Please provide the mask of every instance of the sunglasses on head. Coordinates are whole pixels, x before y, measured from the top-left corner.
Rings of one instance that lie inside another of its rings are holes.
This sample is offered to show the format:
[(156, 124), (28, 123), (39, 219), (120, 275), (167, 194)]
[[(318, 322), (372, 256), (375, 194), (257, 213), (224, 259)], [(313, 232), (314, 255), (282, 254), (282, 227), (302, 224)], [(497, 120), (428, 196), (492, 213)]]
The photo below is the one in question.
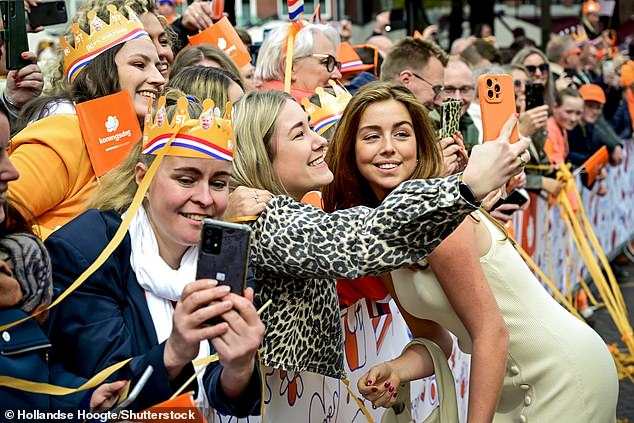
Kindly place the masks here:
[(325, 65), (328, 72), (333, 72), (335, 68), (335, 67), (340, 71), (342, 66), (341, 62), (337, 61), (336, 57), (332, 55), (328, 54), (312, 54), (312, 56), (318, 58), (322, 59), (321, 64)]
[(543, 64), (537, 66), (533, 65), (525, 65), (525, 67), (529, 73), (533, 75), (536, 73), (537, 69), (539, 69), (542, 74), (546, 73), (549, 69), (549, 65), (547, 63), (543, 63)]

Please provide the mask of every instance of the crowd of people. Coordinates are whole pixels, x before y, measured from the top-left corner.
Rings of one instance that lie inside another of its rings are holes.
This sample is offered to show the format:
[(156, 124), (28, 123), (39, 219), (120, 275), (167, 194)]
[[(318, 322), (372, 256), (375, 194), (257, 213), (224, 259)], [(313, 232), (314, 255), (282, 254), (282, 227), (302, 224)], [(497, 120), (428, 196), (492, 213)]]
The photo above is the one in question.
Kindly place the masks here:
[[(599, 24), (599, 3), (584, 2), (579, 26), (552, 36), (544, 53), (520, 30), (509, 47), (500, 47), (486, 25), (452, 43), (448, 52), (439, 46), (436, 25), (395, 41), (385, 35), (390, 13), (378, 14), (373, 34), (363, 44), (353, 45), (350, 21), (283, 23), (267, 34), (252, 62), (239, 67), (218, 45), (188, 45), (188, 37), (213, 26), (212, 2), (195, 1), (178, 16), (173, 0), (88, 0), (76, 14), (54, 55), (55, 64), (42, 71), (33, 52), (22, 55), (31, 64), (10, 72), (0, 102), (0, 327), (0, 375), (74, 388), (118, 362), (123, 365), (95, 388), (66, 395), (48, 394), (15, 385), (0, 386), (2, 408), (109, 410), (123, 398), (128, 381), (133, 388), (149, 366), (153, 368), (149, 381), (129, 407), (140, 411), (167, 400), (185, 384), (203, 412), (239, 418), (259, 415), (263, 422), (321, 421), (364, 412), (368, 419), (381, 420), (386, 408), (409, 413), (412, 402), (401, 386), (441, 371), (432, 358), (432, 350), (403, 336), (381, 354), (367, 355), (363, 374), (351, 379), (357, 401), (341, 399), (335, 409), (317, 409), (301, 392), (315, 388), (328, 398), (348, 378), (341, 315), (356, 313), (360, 322), (370, 322), (369, 307), (357, 308), (358, 303), (395, 304), (413, 337), (432, 341), (449, 358), (454, 342), (471, 357), (467, 422), (615, 422), (618, 382), (614, 361), (599, 334), (556, 302), (524, 263), (505, 227), (522, 205), (503, 201), (507, 190), (526, 190), (554, 199), (565, 185), (557, 171), (564, 166), (580, 167), (605, 145), (610, 156), (606, 166), (621, 166), (634, 125), (634, 61)], [(121, 162), (101, 176), (86, 144), (91, 136), (76, 109), (82, 104), (122, 92), (129, 94), (134, 117), (144, 133)], [(202, 223), (205, 218), (245, 222), (251, 227), (248, 287), (239, 294), (215, 279), (195, 280)], [(515, 106), (496, 139), (485, 139), (477, 79), (483, 75), (505, 75), (512, 80)], [(593, 179), (583, 173), (585, 188), (606, 194), (605, 167)], [(214, 354), (219, 358), (203, 369), (199, 362)], [(49, 311), (49, 305), (66, 290), (72, 291)], [(252, 44), (247, 32), (236, 28), (244, 44)], [(306, 196), (319, 191), (317, 204), (307, 204)], [(301, 381), (291, 402), (288, 389)], [(508, 142), (519, 131), (519, 142)]]

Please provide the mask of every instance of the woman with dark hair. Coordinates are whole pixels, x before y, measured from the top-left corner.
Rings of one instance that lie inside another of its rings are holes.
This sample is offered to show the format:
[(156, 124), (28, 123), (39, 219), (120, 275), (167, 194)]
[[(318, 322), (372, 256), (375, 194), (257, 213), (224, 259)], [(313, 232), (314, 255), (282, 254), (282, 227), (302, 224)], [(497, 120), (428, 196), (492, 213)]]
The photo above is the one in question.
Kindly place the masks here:
[[(455, 334), (463, 351), (473, 353), (468, 422), (505, 422), (523, 421), (550, 422), (614, 422), (618, 392), (618, 381), (614, 362), (603, 340), (586, 324), (569, 313), (548, 294), (527, 266), (502, 227), (481, 210), (470, 214), (457, 229), (430, 254), (427, 264), (414, 268), (402, 268), (380, 277), (407, 316), (437, 323)], [(365, 87), (349, 103), (331, 143), (330, 163), (334, 170), (334, 181), (324, 192), (325, 209), (337, 209), (361, 205), (377, 207), (403, 182), (429, 177), (419, 171), (420, 164), (436, 160), (437, 151), (421, 148), (427, 142), (419, 137), (418, 113), (412, 108), (413, 96), (397, 87), (376, 84)], [(399, 384), (430, 375), (433, 370), (426, 348), (413, 344), (400, 357), (372, 368), (358, 383), (359, 391), (376, 406), (391, 406), (399, 399), (395, 389)], [(496, 346), (501, 336), (508, 336), (508, 353), (501, 354)], [(508, 135), (517, 121), (513, 118), (502, 131)], [(504, 320), (496, 324), (500, 312)], [(404, 397), (405, 406), (411, 400)], [(470, 266), (474, 259), (477, 267)]]
[[(24, 204), (35, 214), (43, 237), (64, 224), (84, 210), (85, 204), (97, 185), (97, 181), (78, 120), (71, 103), (80, 103), (123, 91), (127, 91), (133, 102), (138, 120), (142, 125), (148, 101), (154, 101), (162, 91), (165, 81), (159, 70), (161, 62), (156, 49), (136, 14), (129, 8), (119, 11), (112, 6), (94, 11), (84, 10), (78, 18), (78, 22), (85, 22), (84, 26), (77, 25), (67, 36), (70, 40), (63, 50), (65, 55), (64, 66), (70, 90), (65, 101), (50, 102), (50, 107), (56, 108), (55, 114), (32, 124), (13, 137), (11, 145), (11, 158), (23, 177), (11, 186), (9, 195), (19, 203)], [(113, 42), (110, 37), (113, 30), (125, 35)]]

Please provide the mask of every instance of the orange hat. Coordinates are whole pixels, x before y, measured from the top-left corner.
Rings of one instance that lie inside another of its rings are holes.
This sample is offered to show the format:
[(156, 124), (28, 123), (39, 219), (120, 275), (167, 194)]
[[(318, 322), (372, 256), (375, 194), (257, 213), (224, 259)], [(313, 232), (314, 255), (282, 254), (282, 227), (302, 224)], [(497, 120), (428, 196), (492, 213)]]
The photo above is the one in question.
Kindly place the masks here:
[(337, 59), (342, 63), (341, 70), (342, 74), (365, 71), (373, 68), (373, 64), (364, 64), (359, 56), (355, 51), (353, 47), (347, 42), (341, 42), (339, 48), (337, 52)]
[(601, 104), (605, 104), (606, 100), (605, 94), (603, 90), (599, 85), (593, 84), (584, 84), (579, 88), (579, 92), (581, 95), (584, 101), (593, 101), (597, 102)]
[(595, 1), (591, 0), (583, 3), (582, 8), (582, 14), (586, 14), (593, 13), (597, 14), (600, 12), (601, 8), (599, 3)]

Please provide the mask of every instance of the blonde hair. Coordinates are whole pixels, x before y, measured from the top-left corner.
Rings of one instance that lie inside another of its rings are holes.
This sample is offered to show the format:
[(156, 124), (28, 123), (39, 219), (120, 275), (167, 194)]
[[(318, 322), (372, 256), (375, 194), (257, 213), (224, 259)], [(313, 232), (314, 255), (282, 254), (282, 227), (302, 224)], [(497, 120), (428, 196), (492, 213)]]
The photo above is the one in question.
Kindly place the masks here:
[[(135, 145), (126, 158), (121, 164), (102, 177), (98, 186), (97, 191), (88, 203), (88, 208), (92, 208), (100, 210), (109, 210), (113, 209), (120, 213), (125, 212), (131, 204), (138, 187), (136, 180), (136, 167), (139, 163), (149, 168), (156, 156), (151, 154), (142, 154), (142, 147), (143, 142), (139, 141)], [(167, 102), (166, 112), (170, 120), (173, 116), (177, 107), (175, 103), (180, 96), (185, 95), (177, 90), (171, 90), (166, 93)], [(194, 101), (189, 101), (188, 110), (191, 117), (198, 117), (202, 111), (201, 105)]]
[(234, 114), (234, 123), (237, 145), (237, 151), (234, 157), (233, 166), (233, 173), (230, 182), (231, 190), (241, 185), (253, 188), (264, 189), (275, 195), (289, 195), (282, 182), (271, 165), (276, 153), (273, 141), (273, 135), (278, 118), (282, 109), (288, 100), (293, 100), (289, 94), (281, 91), (254, 91), (246, 94), (236, 103)]
[(199, 65), (195, 65), (184, 69), (169, 80), (166, 86), (168, 93), (174, 89), (179, 90), (188, 95), (193, 97), (198, 101), (202, 103), (203, 99), (208, 98), (212, 99), (217, 107), (224, 113), (228, 101), (229, 103), (229, 88), (234, 81), (230, 78), (229, 73), (223, 69), (207, 67)]

